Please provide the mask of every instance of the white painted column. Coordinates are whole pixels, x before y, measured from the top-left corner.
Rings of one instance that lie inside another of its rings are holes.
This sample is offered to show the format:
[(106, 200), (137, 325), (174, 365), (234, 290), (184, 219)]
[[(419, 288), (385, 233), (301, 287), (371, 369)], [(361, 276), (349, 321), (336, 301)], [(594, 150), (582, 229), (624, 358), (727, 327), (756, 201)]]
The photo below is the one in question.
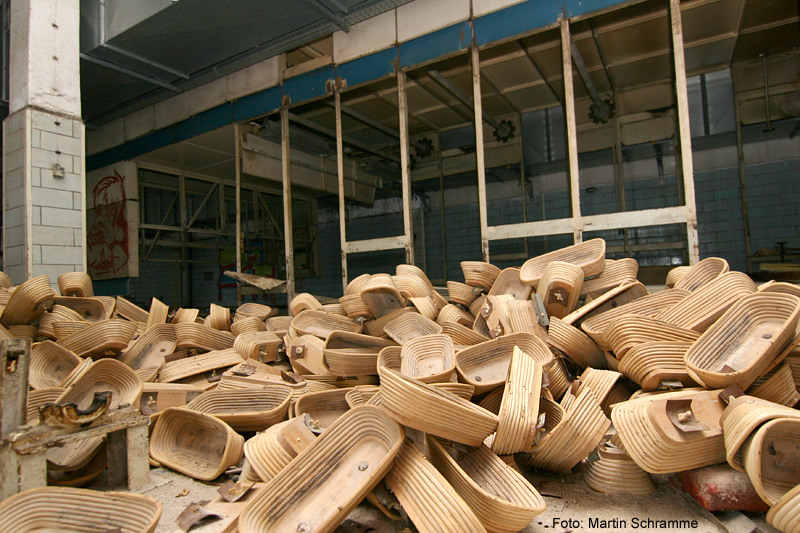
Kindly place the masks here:
[(48, 275), (54, 287), (59, 274), (72, 271), (86, 271), (85, 214), (86, 203), (84, 129), (81, 117), (79, 49), (80, 0), (11, 0), (10, 72), (9, 85), (9, 115), (3, 124), (3, 269), (16, 285), (33, 276)]
[(693, 162), (687, 84), (681, 12), (679, 0), (670, 0), (671, 25), (675, 68), (679, 134), (684, 190), (689, 260), (692, 265), (699, 261), (699, 241), (697, 223), (697, 216), (693, 169)]

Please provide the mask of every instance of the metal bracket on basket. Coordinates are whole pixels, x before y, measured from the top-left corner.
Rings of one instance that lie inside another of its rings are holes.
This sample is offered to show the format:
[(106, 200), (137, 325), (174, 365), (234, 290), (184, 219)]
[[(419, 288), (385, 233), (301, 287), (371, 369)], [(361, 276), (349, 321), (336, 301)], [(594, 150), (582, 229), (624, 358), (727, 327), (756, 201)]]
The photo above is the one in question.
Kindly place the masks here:
[(694, 432), (707, 430), (710, 429), (695, 418), (691, 405), (693, 400), (689, 399), (677, 399), (675, 400), (667, 400), (666, 405), (666, 413), (669, 419), (676, 428), (683, 432)]
[(549, 324), (549, 319), (542, 299), (539, 294), (534, 294), (532, 300), (533, 303), (535, 316), (539, 325), (546, 328)]

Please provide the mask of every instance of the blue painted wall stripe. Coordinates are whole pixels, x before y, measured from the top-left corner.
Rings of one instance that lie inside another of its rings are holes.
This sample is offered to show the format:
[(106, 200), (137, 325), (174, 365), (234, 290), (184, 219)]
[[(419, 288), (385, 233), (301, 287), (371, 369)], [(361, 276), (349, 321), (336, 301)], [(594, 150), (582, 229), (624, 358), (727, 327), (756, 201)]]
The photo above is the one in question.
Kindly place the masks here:
[[(282, 94), (288, 94), (295, 105), (325, 95), (325, 83), (337, 75), (347, 80), (350, 87), (384, 78), (393, 73), (393, 62), (397, 57), (401, 68), (409, 68), (469, 48), (472, 37), (471, 22), (462, 22), (378, 52), (336, 66), (330, 65), (286, 80), (282, 86), (272, 87), (221, 105), (172, 125), (96, 154), (87, 157), (86, 170), (92, 171), (219, 128), (231, 123), (249, 120), (280, 109)], [(561, 3), (550, 0), (529, 0), (524, 2), (478, 18), (473, 22), (476, 43), (481, 46), (513, 37), (556, 23), (561, 10)], [(567, 0), (566, 9), (570, 16), (578, 16), (621, 3), (614, 0)]]

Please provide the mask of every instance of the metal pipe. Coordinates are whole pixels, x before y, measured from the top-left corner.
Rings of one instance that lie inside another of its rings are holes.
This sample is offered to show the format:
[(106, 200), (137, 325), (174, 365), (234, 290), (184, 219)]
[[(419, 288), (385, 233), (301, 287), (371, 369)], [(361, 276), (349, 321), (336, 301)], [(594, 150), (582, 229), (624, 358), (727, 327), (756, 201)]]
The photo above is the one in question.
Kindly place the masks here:
[(569, 35), (572, 60), (588, 92), (590, 97), (595, 105), (601, 106), (602, 102), (591, 78), (582, 56), (571, 32), (570, 31)]
[(752, 255), (751, 233), (749, 219), (749, 209), (747, 193), (747, 186), (745, 160), (742, 126), (740, 118), (741, 115), (740, 102), (736, 96), (734, 109), (736, 124), (737, 154), (737, 161), (741, 195), (741, 204), (745, 242), (746, 262), (746, 268), (749, 275), (752, 271), (753, 262)]
[[(336, 138), (336, 132), (315, 123), (309, 120), (294, 114), (289, 113), (289, 120), (334, 139)], [(343, 137), (343, 142), (353, 147), (376, 156), (398, 163), (400, 162), (400, 159), (375, 149), (357, 141)]]
[(764, 132), (769, 132), (775, 130), (771, 125), (771, 115), (769, 99), (770, 99), (768, 77), (767, 63), (767, 59), (766, 54), (762, 55), (763, 74), (764, 84), (765, 105), (766, 127)]
[[(341, 111), (345, 114), (360, 122), (377, 130), (395, 139), (400, 139), (399, 133), (384, 125), (374, 120), (360, 112), (346, 105), (341, 105)], [(425, 145), (409, 138), (409, 143), (418, 150), (424, 150), (426, 149)]]
[(322, 15), (324, 17), (335, 24), (338, 28), (345, 32), (350, 32), (350, 26), (344, 19), (340, 17), (326, 6), (322, 4), (317, 0), (303, 0), (306, 4)]
[(111, 69), (158, 86), (175, 92), (180, 92), (181, 89), (171, 84), (126, 68), (107, 61), (95, 58), (84, 53), (80, 53), (80, 58), (103, 67)]
[[(464, 105), (474, 112), (476, 108), (475, 105), (468, 96), (437, 70), (432, 70), (427, 73), (431, 80), (458, 99)], [(486, 111), (481, 110), (480, 117), (486, 122), (496, 129), (501, 127), (499, 122)], [(476, 114), (476, 124), (477, 122), (477, 112)]]

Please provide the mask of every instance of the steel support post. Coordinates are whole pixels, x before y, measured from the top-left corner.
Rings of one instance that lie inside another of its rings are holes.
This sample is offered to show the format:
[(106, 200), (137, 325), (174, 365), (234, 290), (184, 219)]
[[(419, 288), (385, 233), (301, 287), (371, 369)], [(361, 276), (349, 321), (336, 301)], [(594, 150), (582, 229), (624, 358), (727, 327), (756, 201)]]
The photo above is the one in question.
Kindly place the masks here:
[(676, 88), (679, 133), (684, 191), (689, 260), (692, 265), (699, 261), (699, 241), (698, 236), (696, 202), (693, 169), (692, 146), (690, 126), (689, 110), (682, 22), (679, 0), (670, 0), (671, 28), (675, 68)]
[(478, 182), (478, 192), (482, 261), (490, 262), (489, 249), (487, 203), (483, 123), (482, 98), (480, 78), (479, 49), (473, 45), (471, 52), (474, 110), (474, 121), (476, 144), (476, 163)]
[(293, 299), (295, 291), (293, 236), (292, 204), (290, 144), (289, 119), (289, 113), (288, 102), (284, 102), (280, 110), (282, 143), (281, 144), (284, 220), (285, 255), (287, 303)]
[[(236, 235), (235, 239), (236, 253), (236, 271), (241, 273), (242, 265), (242, 231), (241, 208), (241, 175), (242, 171), (241, 164), (241, 125), (237, 122), (234, 126), (235, 144), (235, 191), (236, 213)], [(237, 297), (237, 306), (242, 306), (242, 297), (240, 284), (236, 283)]]
[(565, 119), (567, 139), (569, 183), (572, 214), (572, 227), (574, 244), (582, 242), (579, 169), (574, 97), (574, 86), (571, 45), (572, 41), (570, 31), (569, 19), (564, 18), (560, 19), (564, 96)]
[(402, 185), (402, 196), (405, 244), (404, 242), (406, 263), (414, 265), (414, 245), (413, 234), (411, 184), (409, 152), (408, 123), (408, 114), (406, 94), (406, 73), (398, 70), (397, 75), (398, 105), (399, 113), (400, 153)]
[(344, 154), (342, 132), (342, 114), (341, 97), (337, 81), (335, 96), (336, 142), (338, 185), (339, 219), (341, 254), (342, 276), (342, 285), (343, 295), (348, 283), (347, 250), (346, 227), (346, 211), (344, 181)]

